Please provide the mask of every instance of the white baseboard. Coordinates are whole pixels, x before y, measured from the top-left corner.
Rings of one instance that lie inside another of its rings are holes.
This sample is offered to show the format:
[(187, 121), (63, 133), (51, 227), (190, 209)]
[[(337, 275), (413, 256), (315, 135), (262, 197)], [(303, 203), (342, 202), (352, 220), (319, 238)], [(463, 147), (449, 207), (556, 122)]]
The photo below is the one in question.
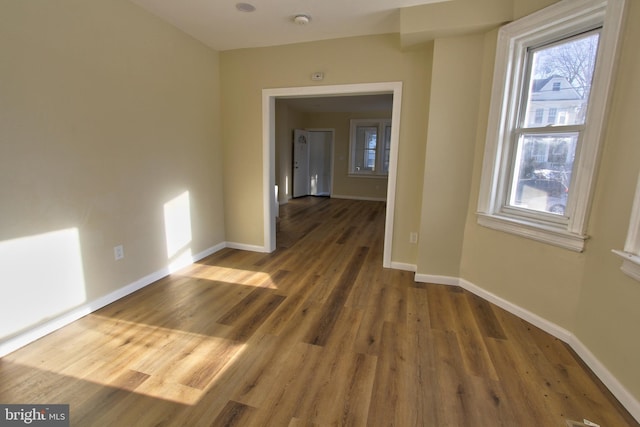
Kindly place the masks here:
[(550, 321), (504, 299), (462, 278), (422, 274), (416, 274), (414, 279), (418, 282), (459, 286), (480, 297), (500, 307), (526, 321), (538, 327), (546, 332), (568, 344), (589, 367), (636, 420), (640, 422), (640, 401), (633, 396), (620, 382), (573, 333)]
[(640, 401), (633, 396), (620, 382), (596, 357), (576, 336), (572, 335), (567, 343), (589, 367), (633, 417), (640, 423)]
[(381, 198), (371, 197), (361, 196), (343, 195), (335, 194), (331, 194), (330, 198), (345, 199), (353, 200), (374, 201), (383, 201), (383, 202), (387, 200), (386, 198)]
[(234, 249), (243, 250), (252, 252), (269, 253), (270, 251), (266, 248), (263, 246), (252, 245), (234, 242), (226, 242), (226, 247)]
[(415, 272), (417, 268), (417, 266), (413, 264), (394, 262), (392, 260), (390, 267), (393, 269), (408, 271)]
[(434, 275), (422, 274), (416, 273), (415, 278), (415, 282), (425, 283), (429, 283), (446, 285), (455, 286), (459, 285), (459, 279), (457, 278), (446, 276)]
[(192, 263), (194, 263), (221, 250), (227, 247), (226, 242), (224, 242), (217, 245), (215, 245), (207, 249), (194, 255), (193, 256)]
[[(77, 320), (97, 310), (122, 298), (145, 287), (170, 274), (170, 268), (166, 266), (106, 295), (86, 303), (50, 320), (32, 327), (27, 330), (0, 342), (0, 357), (8, 354)], [(204, 258), (228, 246), (223, 242), (192, 256), (192, 263)]]
[(573, 334), (569, 331), (550, 321), (540, 316), (486, 290), (464, 279), (459, 279), (459, 285), (470, 292), (500, 307), (552, 335), (561, 340), (568, 343)]

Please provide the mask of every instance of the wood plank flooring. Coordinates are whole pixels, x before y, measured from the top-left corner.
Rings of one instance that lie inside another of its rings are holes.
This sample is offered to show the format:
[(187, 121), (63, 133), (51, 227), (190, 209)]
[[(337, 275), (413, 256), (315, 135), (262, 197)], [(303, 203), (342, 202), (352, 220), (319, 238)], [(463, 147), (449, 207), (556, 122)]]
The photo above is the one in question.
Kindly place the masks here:
[(639, 426), (566, 345), (499, 308), (459, 288), (413, 282), (413, 273), (381, 268), (385, 203), (306, 197), (282, 206), (278, 229), (278, 248), (272, 255), (225, 249), (0, 359), (0, 403), (70, 403), (72, 426), (551, 426), (566, 427), (566, 420), (588, 419), (604, 427)]

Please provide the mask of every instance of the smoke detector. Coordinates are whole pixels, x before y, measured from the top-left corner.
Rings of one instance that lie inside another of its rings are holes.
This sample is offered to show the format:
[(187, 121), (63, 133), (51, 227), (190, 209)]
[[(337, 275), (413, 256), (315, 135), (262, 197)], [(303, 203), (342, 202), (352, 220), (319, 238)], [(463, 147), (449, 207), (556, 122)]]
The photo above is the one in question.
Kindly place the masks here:
[(241, 12), (251, 12), (255, 11), (256, 7), (249, 3), (245, 3), (241, 2), (236, 4), (236, 9)]
[(310, 23), (311, 19), (312, 18), (308, 15), (304, 14), (297, 14), (299, 15), (295, 15), (293, 19), (294, 23), (298, 24), (299, 25), (306, 25)]

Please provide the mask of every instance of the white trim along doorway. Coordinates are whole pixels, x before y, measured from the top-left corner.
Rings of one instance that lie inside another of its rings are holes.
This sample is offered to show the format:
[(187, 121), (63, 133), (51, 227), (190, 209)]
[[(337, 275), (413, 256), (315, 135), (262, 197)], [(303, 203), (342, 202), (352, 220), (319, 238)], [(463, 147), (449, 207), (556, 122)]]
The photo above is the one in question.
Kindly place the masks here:
[(397, 164), (401, 110), (402, 82), (382, 82), (374, 83), (299, 87), (263, 89), (262, 94), (263, 162), (263, 201), (264, 223), (264, 252), (273, 252), (276, 247), (276, 228), (277, 202), (275, 195), (275, 104), (276, 98), (304, 98), (318, 96), (370, 95), (377, 94), (393, 94), (393, 100), (391, 142), (387, 194), (387, 200), (383, 257), (383, 265), (386, 269), (391, 267), (391, 256), (393, 237), (393, 227), (395, 208), (395, 194), (397, 174)]

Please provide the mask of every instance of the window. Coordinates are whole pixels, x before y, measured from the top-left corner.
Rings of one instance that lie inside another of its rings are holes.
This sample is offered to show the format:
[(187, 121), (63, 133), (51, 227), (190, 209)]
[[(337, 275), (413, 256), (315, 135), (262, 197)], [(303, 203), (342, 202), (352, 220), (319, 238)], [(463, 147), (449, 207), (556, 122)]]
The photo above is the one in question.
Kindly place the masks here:
[(535, 110), (535, 118), (534, 123), (537, 124), (541, 124), (543, 120), (544, 111), (545, 110), (540, 108)]
[(626, 241), (624, 246), (624, 250), (613, 250), (613, 252), (623, 258), (623, 262), (621, 269), (624, 273), (635, 279), (640, 281), (640, 177), (639, 177), (632, 209), (629, 227)]
[(567, 123), (567, 113), (563, 111), (564, 112), (560, 112), (559, 117), (557, 124), (563, 125)]
[[(585, 129), (587, 111), (600, 31), (599, 27), (577, 35), (550, 41), (540, 46), (529, 46), (524, 53), (523, 97), (519, 107), (521, 119), (516, 118), (512, 132), (513, 155), (507, 171), (510, 180), (504, 209), (517, 208), (560, 215), (565, 215), (576, 151)], [(563, 125), (543, 124), (543, 109), (538, 105), (544, 105), (554, 117), (559, 107), (573, 112), (572, 121)], [(552, 91), (546, 90), (549, 79), (566, 81), (568, 87), (560, 97), (556, 92), (560, 92), (561, 82), (552, 82)], [(535, 118), (533, 126), (526, 117), (535, 108)]]
[[(502, 27), (499, 33), (493, 87), (478, 208), (478, 221), (481, 225), (578, 251), (584, 248), (587, 212), (592, 191), (594, 176), (623, 9), (625, 0), (564, 0), (545, 9)], [(546, 122), (543, 111), (548, 111)]]
[(391, 126), (390, 122), (386, 122), (383, 124), (384, 130), (384, 143), (383, 164), (382, 169), (385, 174), (388, 174), (389, 168), (390, 155), (391, 147)]
[(391, 134), (391, 121), (387, 119), (355, 119), (351, 121), (350, 154), (350, 168), (349, 173), (354, 175), (373, 176), (387, 175), (389, 167), (390, 144)]

